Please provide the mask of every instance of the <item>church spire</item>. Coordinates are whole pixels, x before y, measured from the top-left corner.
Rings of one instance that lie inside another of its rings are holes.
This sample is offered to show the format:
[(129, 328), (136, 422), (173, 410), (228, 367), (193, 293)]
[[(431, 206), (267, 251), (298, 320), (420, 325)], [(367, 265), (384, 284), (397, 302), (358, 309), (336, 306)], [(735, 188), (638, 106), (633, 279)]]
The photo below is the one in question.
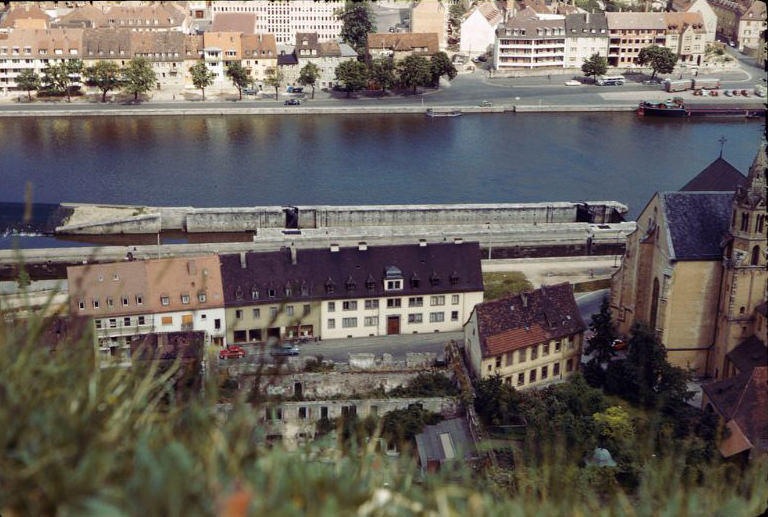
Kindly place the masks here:
[(766, 142), (762, 140), (760, 147), (751, 167), (748, 174), (746, 187), (740, 187), (736, 193), (736, 201), (740, 204), (752, 207), (756, 207), (761, 204), (765, 205), (766, 195), (766, 169), (768, 169), (768, 157), (766, 157)]

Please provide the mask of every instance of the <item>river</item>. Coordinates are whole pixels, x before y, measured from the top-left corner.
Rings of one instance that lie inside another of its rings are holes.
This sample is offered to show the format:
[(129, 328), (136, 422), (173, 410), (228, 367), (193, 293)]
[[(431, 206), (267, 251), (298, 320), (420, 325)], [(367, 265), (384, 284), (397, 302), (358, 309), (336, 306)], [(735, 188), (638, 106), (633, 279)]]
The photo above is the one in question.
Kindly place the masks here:
[[(635, 217), (656, 190), (677, 190), (718, 156), (721, 135), (727, 138), (724, 157), (744, 173), (753, 159), (763, 130), (764, 120), (685, 120), (640, 118), (631, 113), (596, 114), (488, 114), (432, 119), (419, 115), (356, 115), (137, 117), (99, 117), (0, 119), (0, 202), (23, 202), (26, 183), (31, 183), (34, 203), (79, 202), (158, 205), (221, 206), (308, 204), (359, 204), (616, 200), (630, 205), (629, 218)], [(0, 247), (9, 247), (9, 239), (0, 233)]]

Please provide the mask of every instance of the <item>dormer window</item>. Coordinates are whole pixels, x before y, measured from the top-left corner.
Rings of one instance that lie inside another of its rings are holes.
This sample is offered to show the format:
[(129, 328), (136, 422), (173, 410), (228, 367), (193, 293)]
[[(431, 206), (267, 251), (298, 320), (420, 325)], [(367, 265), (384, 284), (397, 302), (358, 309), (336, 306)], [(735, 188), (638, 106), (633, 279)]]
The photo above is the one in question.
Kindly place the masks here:
[(205, 291), (200, 291), (198, 294), (198, 301), (201, 303), (205, 303), (207, 300), (207, 295)]
[(259, 297), (259, 292), (257, 288), (255, 287), (254, 286), (251, 290), (251, 296), (252, 300), (257, 300)]
[(273, 298), (276, 297), (276, 290), (272, 288), (268, 289), (268, 296), (269, 298)]
[(237, 300), (241, 300), (243, 297), (243, 292), (241, 287), (239, 286), (238, 286), (235, 291), (235, 297)]
[(402, 281), (401, 279), (399, 280), (386, 280), (385, 283), (385, 290), (389, 291), (392, 290), (402, 290)]
[(309, 288), (306, 283), (307, 282), (302, 282), (301, 287), (301, 296), (309, 296)]
[(345, 283), (345, 287), (347, 291), (351, 291), (355, 290), (356, 286), (356, 284), (354, 280), (351, 275), (350, 275), (346, 282)]
[(438, 286), (440, 283), (440, 279), (436, 272), (433, 272), (429, 279), (430, 285), (434, 287), (434, 286)]
[(168, 306), (170, 302), (169, 296), (167, 295), (162, 295), (161, 298), (161, 304), (164, 306)]
[(369, 275), (367, 279), (366, 280), (365, 286), (367, 290), (372, 291), (374, 290), (376, 286), (376, 282), (372, 275)]
[(190, 298), (189, 294), (185, 293), (183, 294), (181, 294), (181, 300), (182, 304), (189, 304), (190, 302)]
[(449, 283), (453, 286), (457, 285), (459, 281), (459, 277), (458, 273), (455, 271), (453, 272), (452, 272), (449, 278)]
[(330, 278), (326, 281), (325, 285), (325, 289), (327, 294), (333, 294), (335, 291), (335, 284), (331, 278)]
[(290, 285), (291, 284), (286, 284), (286, 285), (284, 288), (284, 292), (286, 297), (288, 297), (292, 295), (292, 289)]
[(85, 308), (85, 301), (82, 299), (81, 298), (78, 302), (78, 306), (79, 310), (84, 310)]

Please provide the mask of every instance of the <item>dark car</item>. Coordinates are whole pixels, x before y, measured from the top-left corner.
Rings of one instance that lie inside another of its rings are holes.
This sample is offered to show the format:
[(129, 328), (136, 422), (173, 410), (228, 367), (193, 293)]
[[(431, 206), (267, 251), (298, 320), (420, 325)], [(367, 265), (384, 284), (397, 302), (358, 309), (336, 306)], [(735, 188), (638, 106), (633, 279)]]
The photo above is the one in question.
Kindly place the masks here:
[(301, 103), (302, 102), (298, 99), (289, 99), (284, 102), (284, 105), (300, 105)]
[(289, 344), (285, 344), (278, 346), (274, 347), (270, 353), (273, 357), (288, 356), (296, 356), (300, 354), (300, 350), (297, 346)]
[(626, 349), (626, 342), (620, 339), (615, 339), (612, 343), (612, 349), (618, 351)]
[(245, 357), (246, 353), (241, 347), (235, 345), (231, 345), (224, 349), (219, 352), (219, 359), (236, 359)]

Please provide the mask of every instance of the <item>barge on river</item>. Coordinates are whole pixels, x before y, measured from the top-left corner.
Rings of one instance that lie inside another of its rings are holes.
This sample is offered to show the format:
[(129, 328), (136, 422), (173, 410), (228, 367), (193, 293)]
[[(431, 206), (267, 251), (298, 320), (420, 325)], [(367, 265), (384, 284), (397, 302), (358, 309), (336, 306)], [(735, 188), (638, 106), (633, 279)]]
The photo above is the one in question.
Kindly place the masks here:
[(681, 98), (658, 102), (648, 101), (641, 102), (637, 110), (639, 116), (654, 116), (676, 118), (701, 117), (732, 117), (755, 118), (765, 116), (766, 109), (764, 105), (724, 104), (705, 105), (701, 104), (686, 104)]

